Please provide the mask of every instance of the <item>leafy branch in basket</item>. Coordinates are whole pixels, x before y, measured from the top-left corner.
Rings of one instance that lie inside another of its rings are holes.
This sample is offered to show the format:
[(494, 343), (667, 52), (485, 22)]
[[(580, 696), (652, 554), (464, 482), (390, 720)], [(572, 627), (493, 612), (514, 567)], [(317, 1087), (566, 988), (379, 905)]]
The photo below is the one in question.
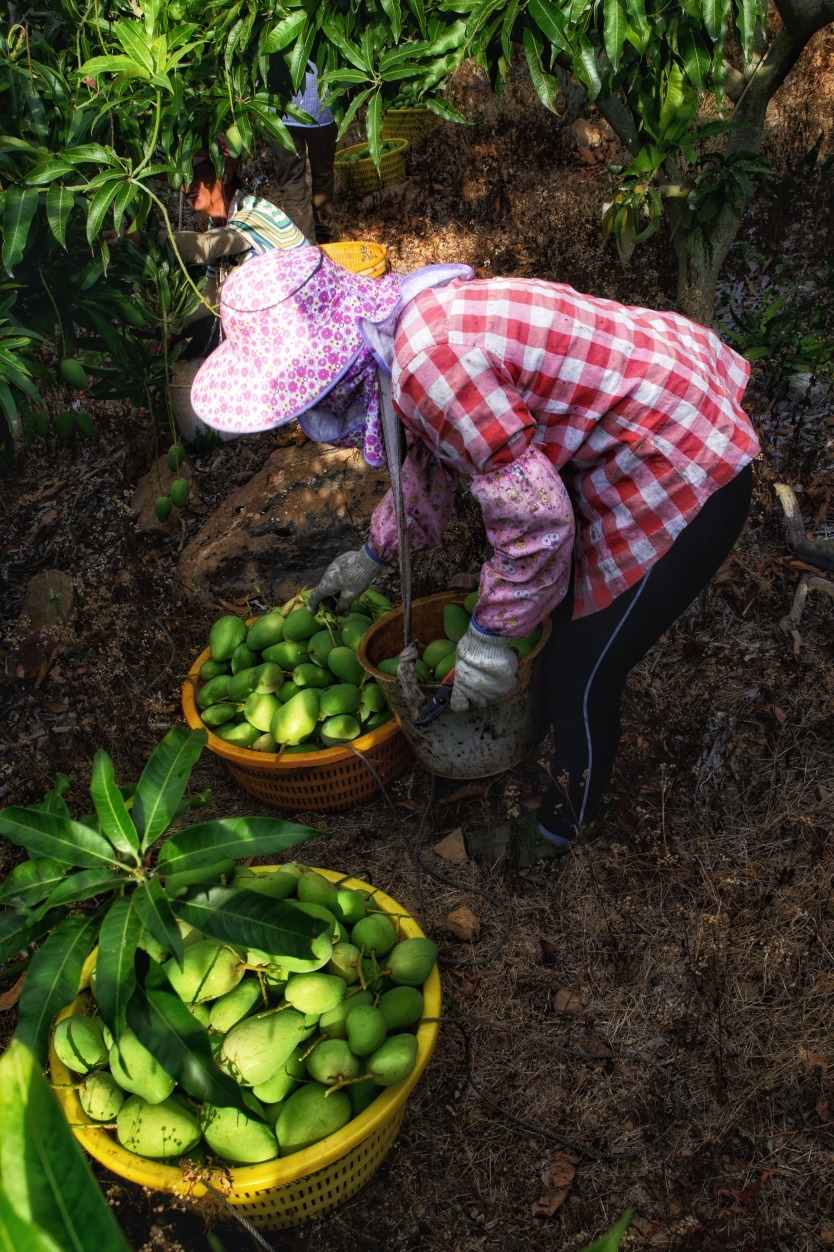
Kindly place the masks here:
[(144, 1046), (192, 1096), (218, 1106), (242, 1106), (239, 1086), (215, 1065), (207, 1032), (172, 989), (164, 970), (183, 966), (183, 934), (196, 916), (202, 932), (223, 944), (241, 961), (249, 948), (297, 960), (311, 958), (313, 942), (328, 925), (267, 895), (233, 883), (236, 859), (276, 854), (316, 837), (321, 831), (269, 817), (219, 818), (181, 830), (161, 844), (156, 866), (151, 865), (151, 853), (176, 820), (210, 802), (210, 792), (183, 799), (191, 773), (207, 740), (206, 732), (174, 729), (156, 747), (135, 786), (118, 787), (111, 758), (101, 749), (95, 758), (90, 789), (95, 811), (75, 821), (62, 797), (70, 781), (59, 773), (55, 787), (39, 805), (0, 810), (0, 833), (30, 854), (0, 885), (0, 962), (47, 936), (30, 962), (20, 1004), (16, 1036), (46, 1064), (51, 1027), (58, 1012), (76, 997), (84, 964), (97, 944), (96, 996), (104, 1022), (118, 1042), (128, 1024)]

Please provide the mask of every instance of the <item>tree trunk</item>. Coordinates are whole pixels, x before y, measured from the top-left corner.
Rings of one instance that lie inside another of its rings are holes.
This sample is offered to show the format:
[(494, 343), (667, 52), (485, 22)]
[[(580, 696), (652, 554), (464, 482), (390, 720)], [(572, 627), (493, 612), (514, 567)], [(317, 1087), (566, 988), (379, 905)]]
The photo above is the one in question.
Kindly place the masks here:
[(681, 314), (708, 327), (712, 323), (716, 285), (721, 268), (737, 232), (739, 220), (726, 206), (708, 231), (697, 229), (686, 233), (682, 228), (676, 230), (673, 241), (677, 257), (678, 277), (676, 305)]

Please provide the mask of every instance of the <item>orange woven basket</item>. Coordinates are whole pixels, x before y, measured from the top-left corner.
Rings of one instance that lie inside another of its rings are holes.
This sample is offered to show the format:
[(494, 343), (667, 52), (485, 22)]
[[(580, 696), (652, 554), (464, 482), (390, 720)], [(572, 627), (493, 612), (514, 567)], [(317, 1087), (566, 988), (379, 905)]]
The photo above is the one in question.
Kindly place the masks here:
[[(182, 690), (183, 713), (190, 729), (208, 729), (208, 748), (224, 760), (233, 777), (250, 794), (264, 803), (284, 810), (334, 812), (345, 811), (377, 798), (380, 793), (377, 783), (364, 761), (348, 748), (338, 747), (282, 756), (240, 748), (224, 741), (203, 725), (196, 702), (200, 666), (211, 656), (208, 647), (194, 662)], [(385, 786), (399, 776), (412, 758), (412, 751), (397, 722), (393, 719), (383, 726), (353, 741), (352, 745), (374, 768)]]

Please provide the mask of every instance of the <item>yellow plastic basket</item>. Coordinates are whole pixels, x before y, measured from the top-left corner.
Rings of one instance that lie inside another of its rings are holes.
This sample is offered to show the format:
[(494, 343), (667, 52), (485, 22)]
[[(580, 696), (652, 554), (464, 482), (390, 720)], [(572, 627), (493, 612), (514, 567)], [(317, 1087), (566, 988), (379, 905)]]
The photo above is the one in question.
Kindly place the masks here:
[[(418, 1053), (413, 1073), (401, 1083), (383, 1090), (372, 1104), (342, 1129), (305, 1151), (258, 1165), (214, 1170), (210, 1184), (253, 1225), (263, 1230), (288, 1229), (334, 1209), (351, 1197), (373, 1176), (393, 1144), (405, 1114), (407, 1100), (429, 1062), (436, 1043), (439, 1027), (436, 1022), (426, 1022), (417, 1028)], [(182, 1168), (142, 1158), (124, 1149), (112, 1135), (89, 1120), (70, 1084), (75, 1080), (50, 1045), (50, 1072), (56, 1096), (79, 1142), (92, 1157), (121, 1178), (160, 1192), (199, 1197), (208, 1193), (202, 1182), (186, 1182)], [(399, 916), (400, 931), (408, 938), (422, 937), (424, 932), (396, 901), (365, 883), (325, 869), (316, 870), (320, 874), (347, 887), (374, 892), (375, 903), (386, 913)], [(58, 1015), (56, 1022), (72, 1014), (93, 1014), (92, 999), (87, 989), (97, 953), (93, 953), (84, 968), (79, 996)], [(425, 1017), (440, 1017), (442, 1012), (440, 979), (436, 964), (423, 987)], [(258, 867), (253, 872), (274, 872), (275, 867)], [(231, 1180), (231, 1192), (223, 1181), (224, 1172)]]
[(439, 126), (440, 118), (427, 108), (404, 108), (400, 109), (389, 109), (384, 115), (381, 137), (384, 141), (401, 138), (413, 142), (418, 141), (430, 134)]
[(350, 145), (337, 155), (334, 165), (345, 191), (355, 194), (367, 194), (404, 181), (406, 177), (405, 153), (408, 145), (406, 139), (395, 140), (397, 147), (381, 156), (379, 172), (370, 157), (354, 162), (350, 161), (350, 155), (364, 149), (368, 144)]
[(320, 245), (321, 250), (340, 266), (365, 277), (375, 278), (382, 277), (390, 268), (387, 253), (387, 248), (383, 245), (368, 241), (345, 241), (332, 244)]

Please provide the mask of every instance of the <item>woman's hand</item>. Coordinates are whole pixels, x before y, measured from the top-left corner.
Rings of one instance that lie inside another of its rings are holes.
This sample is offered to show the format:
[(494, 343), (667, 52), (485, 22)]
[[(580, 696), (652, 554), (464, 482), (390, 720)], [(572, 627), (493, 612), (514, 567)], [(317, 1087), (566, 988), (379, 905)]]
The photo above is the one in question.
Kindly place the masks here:
[(387, 564), (373, 557), (366, 545), (357, 551), (349, 551), (338, 556), (330, 565), (318, 585), (311, 591), (307, 604), (309, 611), (315, 613), (321, 600), (325, 597), (339, 593), (340, 599), (336, 611), (341, 614), (346, 613), (354, 600), (366, 590), (372, 581)]
[(517, 656), (511, 649), (511, 639), (480, 630), (473, 618), (465, 634), (458, 643), (455, 658), (455, 673), (450, 708), (456, 712), (485, 707), (510, 693), (515, 685), (518, 666)]

